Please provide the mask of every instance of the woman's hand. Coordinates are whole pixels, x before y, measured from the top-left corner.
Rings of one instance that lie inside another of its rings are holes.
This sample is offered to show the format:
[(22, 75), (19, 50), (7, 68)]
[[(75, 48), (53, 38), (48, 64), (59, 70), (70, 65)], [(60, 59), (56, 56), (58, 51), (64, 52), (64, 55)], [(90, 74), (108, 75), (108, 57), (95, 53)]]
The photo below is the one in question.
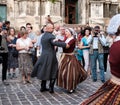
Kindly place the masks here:
[(30, 47), (26, 46), (23, 48), (28, 51), (30, 49), (28, 48)]
[(54, 39), (53, 42), (59, 41), (58, 40), (58, 39)]

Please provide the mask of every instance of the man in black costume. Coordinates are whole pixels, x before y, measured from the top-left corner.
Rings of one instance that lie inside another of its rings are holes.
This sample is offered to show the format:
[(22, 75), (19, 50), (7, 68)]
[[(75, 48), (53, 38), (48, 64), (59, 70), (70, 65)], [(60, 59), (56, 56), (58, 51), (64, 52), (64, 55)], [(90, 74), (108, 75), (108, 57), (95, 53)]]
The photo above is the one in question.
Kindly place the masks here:
[(54, 28), (53, 24), (47, 24), (46, 27), (46, 31), (42, 37), (41, 39), (42, 49), (42, 53), (35, 65), (34, 68), (34, 69), (31, 76), (33, 77), (37, 77), (38, 79), (42, 80), (41, 83), (41, 87), (40, 91), (42, 92), (45, 91), (49, 90), (46, 88), (46, 81), (49, 80), (50, 80), (49, 89), (50, 94), (51, 93), (54, 93), (54, 86), (58, 71), (58, 62), (56, 56), (55, 46), (64, 47), (66, 47), (66, 43), (62, 42), (58, 42), (54, 41), (55, 37), (52, 33), (54, 29)]

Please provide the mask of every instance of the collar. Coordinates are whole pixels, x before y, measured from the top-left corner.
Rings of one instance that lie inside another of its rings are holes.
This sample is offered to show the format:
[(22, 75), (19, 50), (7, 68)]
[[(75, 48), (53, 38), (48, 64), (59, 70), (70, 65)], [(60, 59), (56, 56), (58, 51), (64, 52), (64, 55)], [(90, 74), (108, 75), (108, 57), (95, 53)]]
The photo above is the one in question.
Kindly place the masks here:
[(72, 41), (73, 37), (69, 37), (71, 38), (67, 38), (65, 42), (65, 43), (69, 43), (71, 39)]
[(116, 36), (116, 38), (114, 39), (114, 43), (115, 42), (120, 40), (120, 36)]

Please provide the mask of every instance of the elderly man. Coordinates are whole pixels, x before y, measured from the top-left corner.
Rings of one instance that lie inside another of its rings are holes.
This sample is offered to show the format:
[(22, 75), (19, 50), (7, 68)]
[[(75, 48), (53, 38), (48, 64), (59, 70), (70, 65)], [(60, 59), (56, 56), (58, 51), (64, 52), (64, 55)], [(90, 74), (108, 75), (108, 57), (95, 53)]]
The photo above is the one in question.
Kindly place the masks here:
[(55, 46), (64, 47), (66, 47), (66, 44), (63, 42), (56, 42), (54, 41), (55, 37), (52, 33), (54, 29), (53, 25), (51, 24), (47, 24), (46, 27), (46, 31), (42, 37), (41, 40), (42, 47), (42, 51), (41, 55), (36, 63), (34, 67), (34, 69), (31, 76), (33, 77), (37, 77), (38, 79), (42, 80), (41, 83), (41, 88), (40, 90), (41, 92), (49, 90), (46, 87), (46, 81), (49, 80), (50, 80), (49, 91), (50, 93), (54, 93), (54, 86), (58, 70), (58, 62), (56, 56)]

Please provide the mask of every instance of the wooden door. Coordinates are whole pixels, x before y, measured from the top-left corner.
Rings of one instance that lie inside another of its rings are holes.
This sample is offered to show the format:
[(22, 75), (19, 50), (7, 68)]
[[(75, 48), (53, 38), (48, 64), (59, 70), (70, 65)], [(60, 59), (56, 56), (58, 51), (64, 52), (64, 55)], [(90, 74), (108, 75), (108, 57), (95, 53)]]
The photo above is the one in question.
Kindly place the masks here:
[(76, 6), (77, 0), (73, 1), (67, 0), (65, 2), (65, 23), (70, 24), (76, 24), (76, 12), (77, 14), (76, 10)]
[(75, 24), (76, 20), (76, 16), (75, 18), (76, 14), (76, 9), (75, 5), (68, 5), (68, 23), (71, 24)]

